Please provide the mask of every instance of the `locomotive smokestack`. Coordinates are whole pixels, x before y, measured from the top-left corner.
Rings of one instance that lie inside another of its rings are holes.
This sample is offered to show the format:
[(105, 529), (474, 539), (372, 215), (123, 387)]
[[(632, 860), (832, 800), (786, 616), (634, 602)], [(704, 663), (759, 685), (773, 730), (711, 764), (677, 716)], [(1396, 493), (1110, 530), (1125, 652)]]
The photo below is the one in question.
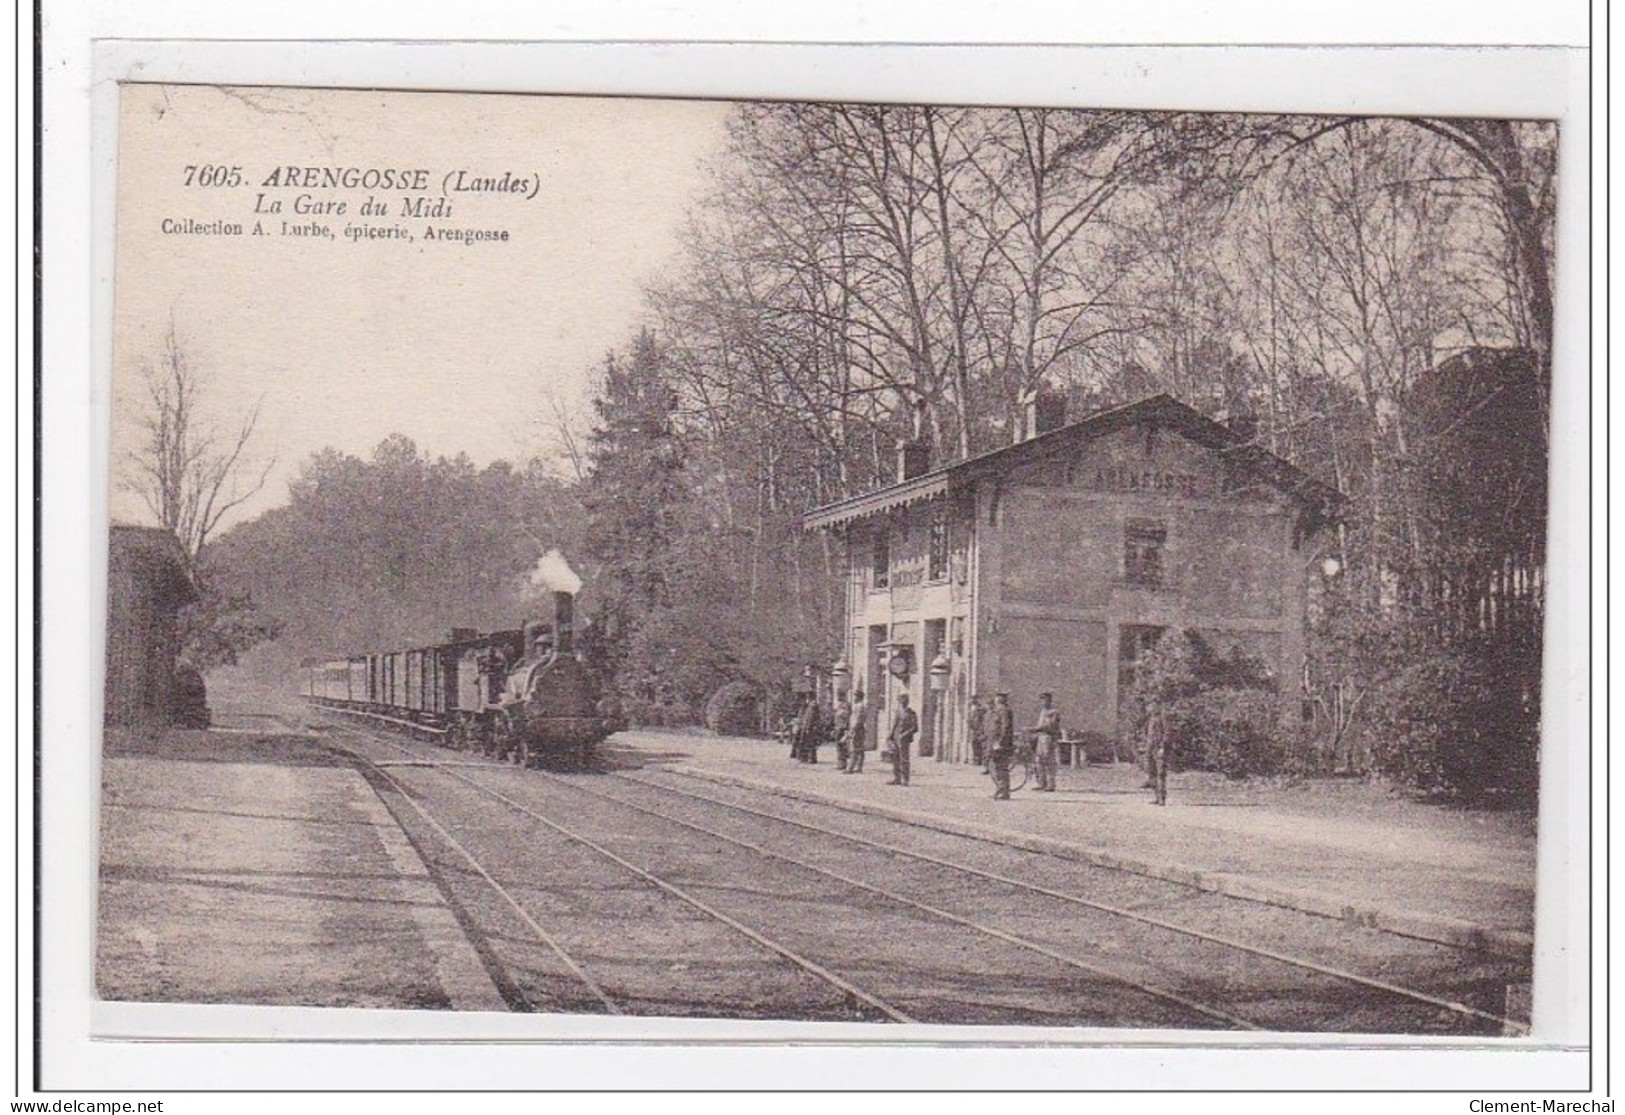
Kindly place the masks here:
[(573, 594), (563, 591), (555, 591), (553, 595), (554, 601), (554, 613), (555, 645), (556, 651), (561, 657), (573, 654)]
[(529, 577), (529, 588), (536, 591), (534, 599), (544, 592), (550, 592), (553, 599), (555, 649), (559, 655), (573, 654), (573, 596), (582, 588), (582, 581), (559, 551), (555, 549), (547, 552), (537, 563)]

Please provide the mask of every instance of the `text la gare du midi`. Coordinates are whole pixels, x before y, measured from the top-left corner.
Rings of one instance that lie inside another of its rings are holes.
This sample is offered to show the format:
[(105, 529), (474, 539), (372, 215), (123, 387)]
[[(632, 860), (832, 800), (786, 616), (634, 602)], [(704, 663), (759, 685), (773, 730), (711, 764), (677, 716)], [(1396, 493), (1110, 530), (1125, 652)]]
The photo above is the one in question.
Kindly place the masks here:
[[(275, 167), (260, 180), (252, 209), (253, 217), (390, 217), (445, 220), (453, 217), (455, 195), (505, 196), (529, 201), (539, 193), (540, 175), (505, 170), (498, 174), (455, 169), (438, 176), (426, 168), (303, 166), (289, 165)], [(182, 184), (189, 187), (234, 189), (252, 185), (241, 166), (202, 164), (183, 167)], [(242, 236), (243, 226), (217, 220), (201, 222), (188, 219), (163, 221), (163, 232)], [(353, 226), (345, 230), (349, 239), (410, 238), (403, 228)], [(369, 194), (357, 204), (357, 199), (314, 195), (314, 191), (350, 190), (398, 193), (397, 200)], [(319, 235), (332, 238), (332, 230), (320, 225), (289, 225), (285, 219), (281, 231), (289, 235)], [(506, 230), (460, 230), (449, 239), (509, 239)], [(423, 230), (426, 239), (436, 238), (432, 227)], [(290, 199), (278, 195), (287, 191), (299, 191)], [(263, 227), (256, 221), (255, 234), (263, 234)]]

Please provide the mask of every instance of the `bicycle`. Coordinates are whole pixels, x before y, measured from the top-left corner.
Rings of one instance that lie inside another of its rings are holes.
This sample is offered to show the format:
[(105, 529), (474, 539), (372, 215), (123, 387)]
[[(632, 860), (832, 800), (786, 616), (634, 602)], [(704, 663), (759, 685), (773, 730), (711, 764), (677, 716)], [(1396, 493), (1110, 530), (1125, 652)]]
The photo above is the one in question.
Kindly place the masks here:
[(1019, 790), (1036, 777), (1037, 762), (1035, 741), (1029, 737), (1018, 742), (1011, 760), (1010, 775), (1010, 792)]

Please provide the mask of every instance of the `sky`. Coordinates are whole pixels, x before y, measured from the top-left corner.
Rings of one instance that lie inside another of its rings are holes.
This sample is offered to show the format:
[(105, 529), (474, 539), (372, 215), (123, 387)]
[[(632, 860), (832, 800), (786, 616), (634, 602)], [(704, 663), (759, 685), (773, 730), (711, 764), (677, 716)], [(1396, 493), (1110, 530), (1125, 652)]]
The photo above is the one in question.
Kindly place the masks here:
[[(364, 457), (391, 432), (408, 435), (430, 456), (466, 454), (478, 464), (529, 457), (545, 444), (539, 423), (552, 398), (583, 412), (604, 353), (628, 340), (643, 317), (642, 284), (674, 261), (683, 216), (705, 191), (704, 162), (721, 151), (727, 105), (720, 102), (425, 93), (126, 85), (121, 96), (116, 236), (111, 509), (116, 521), (152, 521), (141, 500), (118, 483), (120, 463), (132, 445), (141, 404), (139, 370), (158, 358), (171, 323), (188, 358), (208, 379), (207, 411), (218, 425), (230, 425), (261, 403), (252, 464), (276, 460), (265, 489), (230, 521), (241, 521), (287, 500), (287, 483), (312, 452), (328, 447)], [(468, 229), (507, 233), (507, 240), (468, 242), (440, 237)], [(361, 226), (408, 233), (352, 240), (345, 232)], [(407, 200), (422, 197), (429, 208), (419, 217), (402, 212)], [(328, 168), (353, 174), (327, 186)], [(370, 197), (388, 212), (361, 214)], [(428, 216), (438, 204), (450, 205), (450, 217)], [(480, 183), (518, 189), (458, 189)]]

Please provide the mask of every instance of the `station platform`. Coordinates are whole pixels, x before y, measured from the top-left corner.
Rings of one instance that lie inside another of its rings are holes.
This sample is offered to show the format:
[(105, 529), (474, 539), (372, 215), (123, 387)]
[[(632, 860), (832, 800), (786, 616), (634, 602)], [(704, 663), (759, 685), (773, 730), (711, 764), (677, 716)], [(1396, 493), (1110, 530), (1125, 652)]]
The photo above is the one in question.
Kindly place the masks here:
[(1061, 767), (1055, 793), (1018, 790), (1009, 801), (994, 801), (992, 780), (976, 765), (915, 757), (909, 786), (889, 785), (892, 769), (872, 750), (858, 775), (838, 771), (833, 747), (823, 747), (814, 766), (789, 759), (787, 746), (774, 741), (671, 731), (628, 731), (611, 738), (610, 754), (734, 785), (758, 788), (1016, 845), (1201, 887), (1216, 892), (1334, 917), (1444, 943), (1516, 956), (1527, 955), (1533, 942), (1536, 851), (1534, 818), (1528, 814), (1465, 811), (1428, 803), (1356, 779), (1309, 780), (1290, 785), (1185, 772), (1170, 777), (1168, 804), (1154, 806), (1142, 771), (1132, 763)]
[(96, 974), (97, 997), (114, 1001), (487, 1010), (506, 1007), (418, 854), (361, 773), (303, 735), (267, 717), (259, 727), (239, 717), (240, 727), (206, 731), (110, 732), (103, 754)]

